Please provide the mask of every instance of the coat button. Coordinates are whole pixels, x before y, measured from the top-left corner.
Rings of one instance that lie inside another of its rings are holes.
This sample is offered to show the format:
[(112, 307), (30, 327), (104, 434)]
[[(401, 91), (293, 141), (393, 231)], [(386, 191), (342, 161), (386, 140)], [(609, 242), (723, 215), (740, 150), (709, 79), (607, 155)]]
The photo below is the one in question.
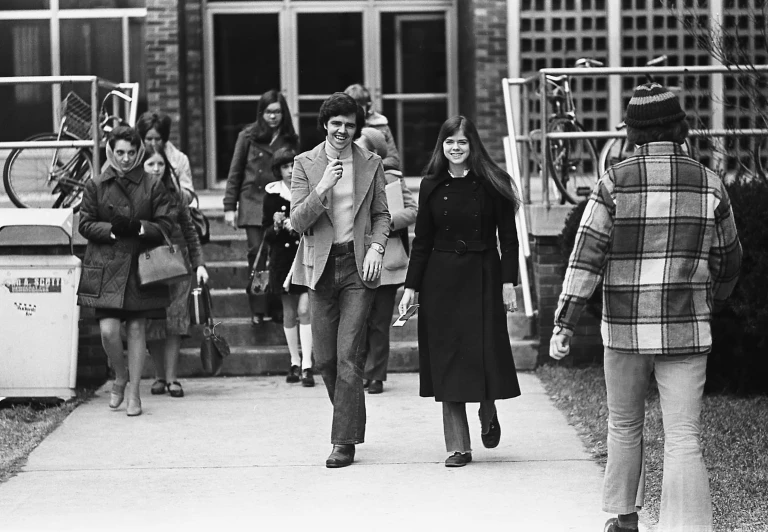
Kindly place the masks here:
[(448, 215), (448, 211), (444, 211), (443, 215), (446, 216)]
[(446, 197), (448, 196), (444, 197), (444, 201), (445, 200), (449, 199)]
[(290, 243), (286, 243), (285, 246), (287, 248), (291, 247), (290, 246)]
[(446, 226), (445, 229), (446, 230), (450, 230), (450, 226)]

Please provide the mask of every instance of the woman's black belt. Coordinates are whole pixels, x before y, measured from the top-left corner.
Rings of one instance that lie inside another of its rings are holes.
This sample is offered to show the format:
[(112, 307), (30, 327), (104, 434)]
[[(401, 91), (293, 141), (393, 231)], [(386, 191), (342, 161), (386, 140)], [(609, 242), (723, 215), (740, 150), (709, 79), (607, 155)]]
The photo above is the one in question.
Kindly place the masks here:
[(445, 240), (435, 240), (433, 244), (433, 250), (453, 252), (462, 255), (468, 252), (480, 252), (489, 249), (497, 248), (497, 242), (495, 238), (484, 241)]

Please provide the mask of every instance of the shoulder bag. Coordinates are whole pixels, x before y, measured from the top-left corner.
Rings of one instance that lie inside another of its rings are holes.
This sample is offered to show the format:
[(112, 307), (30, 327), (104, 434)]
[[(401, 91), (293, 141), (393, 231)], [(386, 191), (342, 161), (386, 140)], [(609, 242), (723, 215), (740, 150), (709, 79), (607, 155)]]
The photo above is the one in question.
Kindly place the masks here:
[(180, 249), (172, 243), (165, 231), (158, 226), (165, 240), (165, 244), (140, 253), (138, 260), (138, 277), (140, 286), (144, 287), (161, 284), (170, 284), (189, 275), (190, 271), (186, 261)]
[(265, 270), (259, 270), (258, 267), (260, 259), (264, 246), (264, 239), (262, 239), (254, 262), (254, 266), (251, 273), (249, 285), (249, 294), (256, 295), (266, 293), (269, 288), (269, 279), (268, 262)]
[(226, 340), (215, 331), (215, 327), (220, 324), (214, 322), (210, 292), (207, 282), (201, 285), (203, 303), (206, 308), (206, 323), (203, 332), (203, 336), (200, 353), (202, 366), (204, 372), (212, 376), (217, 376), (221, 371), (223, 363), (223, 359), (230, 355), (230, 348)]

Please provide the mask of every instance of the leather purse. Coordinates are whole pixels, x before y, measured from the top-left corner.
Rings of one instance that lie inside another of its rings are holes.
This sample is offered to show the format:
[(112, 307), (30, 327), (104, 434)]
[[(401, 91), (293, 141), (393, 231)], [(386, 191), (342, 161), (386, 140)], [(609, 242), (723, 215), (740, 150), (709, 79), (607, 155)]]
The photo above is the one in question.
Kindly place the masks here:
[(168, 285), (189, 275), (190, 271), (186, 261), (180, 249), (171, 242), (166, 232), (159, 228), (167, 244), (141, 252), (138, 258), (138, 277), (140, 286), (144, 287), (163, 284)]
[(262, 240), (254, 262), (254, 266), (250, 276), (249, 285), (249, 293), (252, 295), (256, 295), (266, 293), (269, 288), (269, 279), (268, 262), (267, 265), (267, 269), (263, 270), (257, 270), (264, 245), (264, 240)]
[(193, 197), (193, 201), (189, 206), (190, 216), (195, 227), (201, 245), (210, 242), (210, 222), (199, 206), (199, 197), (193, 192), (189, 191)]
[(203, 332), (203, 336), (200, 353), (203, 371), (209, 375), (216, 376), (220, 374), (223, 365), (223, 361), (230, 353), (230, 348), (226, 340), (216, 332), (215, 327), (221, 323), (214, 323), (210, 291), (206, 282), (201, 285), (203, 303), (206, 309), (207, 318)]
[(208, 307), (204, 301), (203, 288), (193, 288), (190, 293), (189, 300), (189, 305), (190, 325), (205, 325), (209, 316)]

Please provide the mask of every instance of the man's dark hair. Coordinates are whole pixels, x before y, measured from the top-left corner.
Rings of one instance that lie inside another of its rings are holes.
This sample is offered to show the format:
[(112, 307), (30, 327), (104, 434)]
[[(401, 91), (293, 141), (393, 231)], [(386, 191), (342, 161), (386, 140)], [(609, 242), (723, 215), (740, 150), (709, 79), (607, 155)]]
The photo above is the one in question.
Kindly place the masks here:
[(355, 114), (357, 128), (352, 140), (354, 140), (360, 137), (362, 130), (365, 125), (365, 118), (364, 111), (350, 95), (342, 92), (336, 92), (324, 101), (320, 108), (318, 118), (318, 130), (325, 135), (327, 134), (325, 126), (332, 117), (344, 115)]
[(687, 122), (684, 119), (673, 123), (643, 128), (635, 128), (627, 125), (627, 142), (637, 145), (642, 145), (651, 142), (672, 142), (683, 145), (687, 136), (689, 129)]

